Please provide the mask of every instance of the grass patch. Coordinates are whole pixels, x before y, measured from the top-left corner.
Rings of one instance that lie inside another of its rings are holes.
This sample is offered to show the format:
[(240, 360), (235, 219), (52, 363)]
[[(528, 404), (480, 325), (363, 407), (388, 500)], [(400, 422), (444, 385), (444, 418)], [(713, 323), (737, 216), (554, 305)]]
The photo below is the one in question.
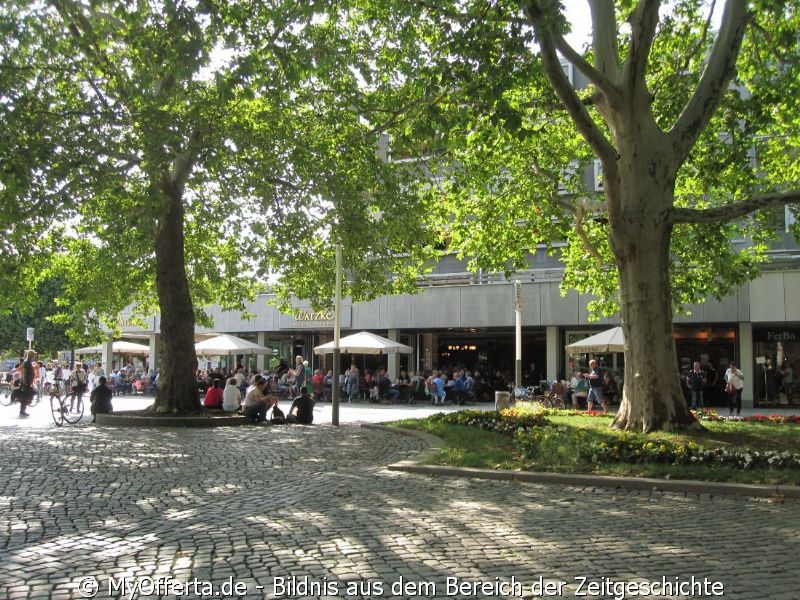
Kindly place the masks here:
[(724, 482), (800, 485), (800, 423), (750, 422), (718, 419), (715, 415), (702, 415), (704, 430), (690, 433), (656, 432), (647, 435), (611, 430), (609, 418), (565, 411), (540, 410), (537, 406), (518, 406), (501, 413), (474, 411), (434, 415), (426, 419), (395, 422), (394, 426), (424, 431), (443, 439), (444, 447), (440, 453), (428, 459), (427, 464), (483, 468), (698, 480)]
[(441, 438), (444, 443), (442, 450), (427, 464), (432, 464), (465, 467), (497, 469), (518, 469), (513, 450), (514, 442), (511, 437), (491, 431), (464, 426), (454, 426), (425, 419), (408, 419), (391, 423), (391, 426), (422, 431)]

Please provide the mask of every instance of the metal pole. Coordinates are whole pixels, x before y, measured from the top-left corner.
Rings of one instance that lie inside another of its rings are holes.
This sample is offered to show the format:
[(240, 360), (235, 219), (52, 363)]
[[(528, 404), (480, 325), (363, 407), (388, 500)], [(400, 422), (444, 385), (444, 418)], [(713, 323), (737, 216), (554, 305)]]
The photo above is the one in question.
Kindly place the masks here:
[(515, 353), (516, 357), (515, 364), (515, 387), (522, 387), (522, 316), (521, 293), (521, 286), (520, 282), (514, 282), (514, 298), (515, 320)]
[(334, 376), (332, 383), (332, 424), (339, 427), (339, 414), (340, 392), (339, 378), (341, 374), (340, 359), (340, 338), (341, 296), (342, 258), (342, 252), (341, 245), (337, 245), (335, 257), (335, 299), (334, 322), (333, 372)]

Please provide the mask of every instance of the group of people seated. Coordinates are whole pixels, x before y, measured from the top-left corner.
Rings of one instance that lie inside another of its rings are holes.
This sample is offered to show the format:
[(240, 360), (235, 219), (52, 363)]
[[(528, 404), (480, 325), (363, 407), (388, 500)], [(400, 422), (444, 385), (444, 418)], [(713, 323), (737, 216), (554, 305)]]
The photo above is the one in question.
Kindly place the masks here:
[(232, 414), (240, 414), (253, 423), (269, 422), (273, 424), (292, 423), (309, 425), (313, 423), (313, 414), (314, 402), (305, 386), (300, 387), (287, 415), (278, 406), (279, 396), (270, 392), (270, 382), (277, 379), (274, 375), (266, 376), (259, 374), (254, 374), (247, 380), (241, 367), (233, 375), (225, 380), (224, 387), (220, 378), (213, 378), (203, 396), (203, 408), (217, 410)]
[(131, 363), (123, 368), (113, 370), (109, 376), (107, 382), (114, 395), (129, 395), (133, 394), (150, 395), (154, 396), (158, 381), (158, 370), (146, 371), (140, 367), (134, 367)]
[[(479, 383), (467, 369), (457, 369), (449, 375), (444, 370), (434, 370), (429, 373), (412, 371), (401, 369), (395, 379), (390, 378), (385, 368), (380, 367), (374, 371), (367, 369), (362, 375), (354, 364), (342, 374), (339, 382), (341, 387), (342, 397), (352, 400), (357, 398), (366, 399), (372, 402), (395, 403), (407, 403), (422, 402), (463, 404), (476, 400)], [(434, 378), (441, 380), (441, 390), (435, 388)], [(330, 394), (330, 388), (326, 382), (324, 389), (326, 394)]]

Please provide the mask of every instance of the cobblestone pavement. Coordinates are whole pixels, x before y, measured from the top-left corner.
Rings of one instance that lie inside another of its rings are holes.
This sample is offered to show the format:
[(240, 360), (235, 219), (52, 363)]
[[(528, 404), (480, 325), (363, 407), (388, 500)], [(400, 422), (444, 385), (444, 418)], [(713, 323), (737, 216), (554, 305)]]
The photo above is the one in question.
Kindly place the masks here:
[(98, 427), (84, 423), (72, 427), (0, 425), (0, 600), (30, 598), (134, 597), (395, 598), (634, 597), (636, 589), (620, 594), (623, 582), (666, 582), (684, 587), (663, 598), (716, 597), (790, 599), (800, 598), (798, 583), (800, 548), (800, 502), (745, 498), (536, 485), (517, 482), (430, 477), (387, 471), (387, 464), (417, 455), (424, 445), (417, 438), (352, 425), (303, 427), (261, 426), (195, 430)]

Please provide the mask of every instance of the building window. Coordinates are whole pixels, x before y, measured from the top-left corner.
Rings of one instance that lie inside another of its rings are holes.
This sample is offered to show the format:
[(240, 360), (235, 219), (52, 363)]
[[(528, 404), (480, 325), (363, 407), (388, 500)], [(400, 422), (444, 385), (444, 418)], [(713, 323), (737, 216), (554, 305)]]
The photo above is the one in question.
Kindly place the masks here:
[(579, 171), (580, 165), (577, 160), (571, 160), (565, 169), (563, 169), (560, 174), (557, 193), (561, 195), (572, 193), (569, 187), (569, 183), (573, 180)]
[(604, 187), (603, 182), (603, 177), (602, 164), (600, 159), (594, 159), (594, 168), (593, 177), (594, 187), (594, 191), (603, 191)]
[(790, 228), (796, 221), (796, 216), (792, 211), (790, 205), (784, 205), (784, 212), (785, 230), (788, 232)]
[(569, 62), (561, 58), (560, 63), (562, 68), (570, 83), (574, 85), (574, 70), (573, 65)]
[(795, 407), (800, 405), (800, 386), (797, 380), (797, 374), (800, 369), (800, 329), (775, 328), (753, 330), (754, 362), (752, 366), (752, 379), (756, 406), (778, 406)]

